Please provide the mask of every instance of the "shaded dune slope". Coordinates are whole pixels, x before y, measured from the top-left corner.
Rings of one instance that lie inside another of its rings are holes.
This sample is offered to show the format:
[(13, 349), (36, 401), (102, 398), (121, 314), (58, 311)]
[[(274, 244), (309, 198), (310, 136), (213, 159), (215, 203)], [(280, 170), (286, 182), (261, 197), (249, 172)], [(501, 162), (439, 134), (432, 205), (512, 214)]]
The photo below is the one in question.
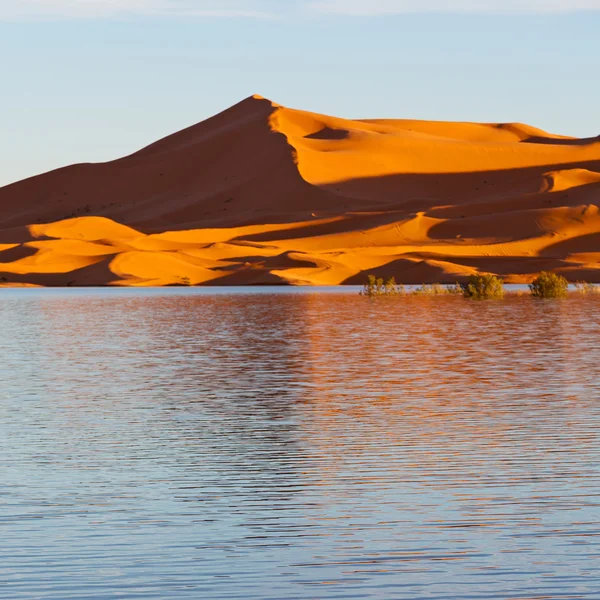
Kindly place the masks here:
[(600, 138), (578, 139), (552, 135), (527, 125), (429, 122), (404, 120), (348, 120), (284, 108), (260, 97), (252, 97), (208, 120), (159, 141), (127, 157), (107, 163), (74, 165), (0, 188), (0, 285), (54, 285), (323, 284), (363, 283), (367, 272), (391, 276), (404, 283), (453, 282), (478, 272), (499, 274), (511, 282), (527, 282), (542, 270), (557, 270), (571, 280), (600, 281)]

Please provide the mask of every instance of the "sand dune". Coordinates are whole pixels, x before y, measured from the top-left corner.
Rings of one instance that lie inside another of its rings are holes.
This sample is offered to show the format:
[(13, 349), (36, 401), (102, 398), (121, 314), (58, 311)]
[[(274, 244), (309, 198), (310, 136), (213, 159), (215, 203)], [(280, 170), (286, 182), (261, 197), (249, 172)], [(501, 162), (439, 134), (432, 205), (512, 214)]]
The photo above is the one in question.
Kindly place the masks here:
[(0, 285), (198, 285), (278, 284), (333, 285), (364, 282), (367, 273), (391, 276), (404, 283), (455, 282), (477, 272), (499, 274), (510, 282), (527, 282), (542, 270), (557, 270), (571, 280), (600, 281), (600, 138), (577, 139), (550, 134), (527, 125), (430, 122), (403, 120), (351, 120), (288, 109), (256, 95), (208, 120), (159, 141), (130, 156), (108, 163), (74, 165), (0, 188)]

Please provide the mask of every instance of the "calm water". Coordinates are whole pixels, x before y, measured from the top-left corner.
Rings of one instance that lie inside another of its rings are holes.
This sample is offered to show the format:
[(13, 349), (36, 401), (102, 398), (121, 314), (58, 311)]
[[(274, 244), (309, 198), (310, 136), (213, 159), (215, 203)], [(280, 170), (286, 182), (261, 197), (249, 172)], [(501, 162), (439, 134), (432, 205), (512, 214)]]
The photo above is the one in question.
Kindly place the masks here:
[(478, 303), (456, 298), (363, 299), (352, 293), (315, 293), (263, 289), (251, 294), (238, 290), (92, 291), (3, 291), (0, 295), (0, 482), (0, 598), (11, 599), (199, 598), (286, 599), (359, 598), (500, 600), (600, 598), (600, 297), (541, 302), (517, 297), (502, 302)]

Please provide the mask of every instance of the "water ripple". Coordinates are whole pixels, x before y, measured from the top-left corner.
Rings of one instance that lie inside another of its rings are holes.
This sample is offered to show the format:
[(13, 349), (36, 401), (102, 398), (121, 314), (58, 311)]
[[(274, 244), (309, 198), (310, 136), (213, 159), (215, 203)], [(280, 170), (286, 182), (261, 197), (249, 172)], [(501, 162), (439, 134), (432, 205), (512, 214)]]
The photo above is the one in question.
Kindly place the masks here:
[(6, 292), (0, 303), (2, 358), (0, 365), (1, 534), (0, 595), (10, 599), (203, 598), (293, 599), (326, 598), (560, 600), (600, 598), (600, 458), (599, 299), (590, 297), (548, 302), (516, 297), (498, 303), (475, 303), (456, 298), (359, 299), (355, 294), (183, 291)]

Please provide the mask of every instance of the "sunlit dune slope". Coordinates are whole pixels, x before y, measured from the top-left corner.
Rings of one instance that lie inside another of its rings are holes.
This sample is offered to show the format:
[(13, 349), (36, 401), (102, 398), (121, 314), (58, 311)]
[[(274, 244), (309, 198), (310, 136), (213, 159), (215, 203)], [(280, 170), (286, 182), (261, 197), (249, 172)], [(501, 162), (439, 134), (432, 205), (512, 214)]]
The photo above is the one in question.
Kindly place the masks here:
[(289, 109), (254, 96), (208, 120), (166, 138), (130, 156), (112, 162), (71, 166), (0, 188), (0, 285), (157, 285), (322, 284), (363, 283), (367, 273), (391, 276), (404, 283), (459, 281), (474, 273), (496, 273), (511, 282), (526, 282), (542, 270), (557, 270), (571, 280), (600, 281), (600, 138), (579, 139), (553, 135), (527, 125), (430, 122), (403, 120), (349, 120)]

